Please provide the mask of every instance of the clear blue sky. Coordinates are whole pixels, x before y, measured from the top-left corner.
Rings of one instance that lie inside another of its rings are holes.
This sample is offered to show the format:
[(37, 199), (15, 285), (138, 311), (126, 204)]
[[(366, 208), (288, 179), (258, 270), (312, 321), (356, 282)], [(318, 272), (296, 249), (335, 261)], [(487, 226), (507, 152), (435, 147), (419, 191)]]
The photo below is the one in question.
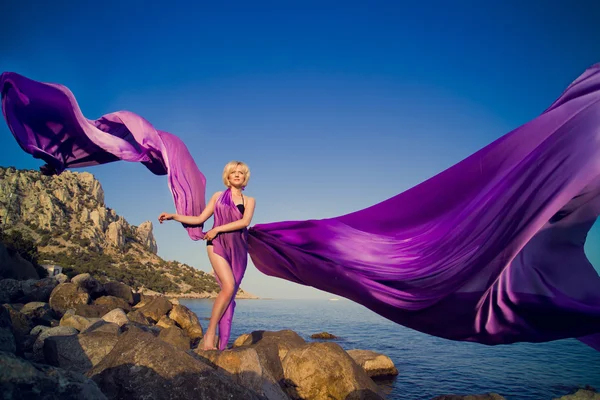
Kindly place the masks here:
[[(376, 2), (275, 1), (269, 2), (161, 2), (134, 1), (93, 3), (77, 1), (4, 0), (0, 28), (0, 71), (15, 71), (37, 80), (60, 83), (72, 89), (85, 116), (94, 119), (105, 113), (125, 109), (142, 115), (158, 128), (176, 134), (185, 141), (208, 180), (208, 193), (221, 189), (221, 171), (226, 162), (238, 158), (248, 163), (253, 174), (246, 194), (257, 197), (257, 209), (253, 223), (331, 217), (367, 207), (407, 189), (450, 166), (514, 128), (537, 116), (586, 68), (600, 60), (600, 1), (495, 1), (488, 5), (480, 1)], [(158, 213), (174, 210), (165, 177), (155, 177), (141, 165), (121, 162), (89, 169), (103, 185), (107, 204), (134, 225), (152, 219), (161, 257), (182, 261), (206, 271), (210, 270), (204, 242), (192, 242), (178, 223), (156, 224)], [(264, 297), (329, 297), (326, 293), (262, 275), (250, 264), (242, 287)], [(21, 151), (4, 123), (0, 125), (0, 165), (36, 169), (42, 164)], [(597, 222), (588, 240), (586, 250), (596, 267), (600, 267), (600, 228)]]

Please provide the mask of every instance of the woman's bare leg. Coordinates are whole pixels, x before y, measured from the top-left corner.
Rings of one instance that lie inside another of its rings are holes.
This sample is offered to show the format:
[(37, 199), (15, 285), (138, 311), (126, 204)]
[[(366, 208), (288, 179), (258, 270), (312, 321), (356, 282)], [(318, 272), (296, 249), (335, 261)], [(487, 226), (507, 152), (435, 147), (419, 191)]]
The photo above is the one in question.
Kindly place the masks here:
[(208, 328), (204, 336), (204, 341), (203, 350), (211, 350), (216, 349), (215, 344), (216, 331), (219, 321), (230, 302), (234, 292), (235, 282), (231, 268), (226, 260), (213, 251), (213, 246), (207, 246), (208, 256), (214, 271), (217, 276), (221, 286), (221, 290), (214, 302), (211, 316)]

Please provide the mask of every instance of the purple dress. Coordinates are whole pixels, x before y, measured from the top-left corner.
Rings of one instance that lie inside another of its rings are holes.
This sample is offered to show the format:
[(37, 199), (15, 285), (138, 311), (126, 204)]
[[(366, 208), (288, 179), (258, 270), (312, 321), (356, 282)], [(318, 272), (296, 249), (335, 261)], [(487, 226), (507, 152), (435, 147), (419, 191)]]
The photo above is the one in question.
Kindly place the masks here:
[[(212, 241), (213, 251), (225, 259), (231, 267), (235, 282), (234, 290), (234, 294), (219, 323), (219, 349), (225, 349), (229, 341), (232, 322), (236, 303), (235, 296), (239, 288), (247, 266), (248, 252), (248, 229), (241, 229), (243, 230), (222, 233), (216, 236)], [(241, 219), (243, 215), (231, 199), (231, 190), (227, 188), (219, 197), (216, 202), (214, 212), (214, 227), (221, 226)], [(221, 286), (221, 282), (215, 274), (217, 281)]]
[[(492, 345), (523, 341), (540, 342), (575, 337), (600, 351), (600, 278), (583, 251), (588, 232), (600, 214), (600, 64), (595, 64), (578, 77), (551, 106), (538, 117), (512, 131), (462, 161), (417, 186), (371, 207), (338, 217), (320, 220), (277, 222), (253, 226), (245, 233), (218, 241), (215, 251), (230, 261), (238, 286), (246, 264), (245, 245), (256, 267), (265, 274), (327, 291), (357, 302), (392, 321), (429, 334), (453, 340), (470, 341)], [(0, 75), (3, 112), (10, 130), (23, 150), (47, 162), (52, 174), (68, 168), (101, 164), (120, 160), (141, 162), (154, 174), (167, 174), (178, 214), (197, 215), (205, 208), (205, 179), (184, 144), (176, 136), (157, 130), (140, 116), (127, 112), (116, 112), (91, 121), (82, 116), (72, 93), (64, 86), (33, 81), (13, 72)], [(228, 194), (222, 197), (215, 216), (217, 224), (240, 218)], [(235, 302), (231, 303), (218, 328), (228, 337)], [(202, 227), (186, 227), (193, 241), (203, 238)]]

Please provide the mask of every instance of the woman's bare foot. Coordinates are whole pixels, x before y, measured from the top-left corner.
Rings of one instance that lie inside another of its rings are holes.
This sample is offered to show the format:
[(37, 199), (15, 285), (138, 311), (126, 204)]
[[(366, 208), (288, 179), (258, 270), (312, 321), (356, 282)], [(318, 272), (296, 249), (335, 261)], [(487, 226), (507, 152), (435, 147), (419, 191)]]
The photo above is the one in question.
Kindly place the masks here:
[(215, 334), (212, 334), (206, 333), (203, 338), (203, 343), (202, 350), (218, 350), (216, 346), (215, 345)]

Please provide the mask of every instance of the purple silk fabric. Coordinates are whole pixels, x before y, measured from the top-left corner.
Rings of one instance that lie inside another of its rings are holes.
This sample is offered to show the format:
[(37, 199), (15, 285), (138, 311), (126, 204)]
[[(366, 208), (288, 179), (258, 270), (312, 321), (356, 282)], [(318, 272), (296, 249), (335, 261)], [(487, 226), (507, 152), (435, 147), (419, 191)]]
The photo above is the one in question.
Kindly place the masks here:
[[(235, 295), (239, 288), (247, 266), (248, 254), (248, 229), (243, 229), (238, 231), (228, 232), (220, 234), (212, 241), (213, 245), (213, 251), (225, 259), (231, 267), (235, 282), (234, 290), (234, 294), (219, 323), (219, 349), (225, 349), (229, 341), (234, 312), (236, 304), (235, 299)], [(231, 197), (231, 191), (227, 188), (216, 201), (214, 213), (214, 227), (224, 225), (241, 219), (243, 215), (235, 205)], [(222, 283), (215, 274), (218, 283), (222, 286)]]
[[(397, 323), (438, 337), (489, 344), (502, 344), (522, 341), (539, 342), (575, 337), (600, 350), (600, 278), (584, 254), (585, 237), (600, 213), (600, 63), (586, 70), (542, 115), (509, 133), (464, 160), (419, 185), (372, 207), (339, 217), (320, 220), (278, 222), (256, 225), (248, 230), (248, 251), (256, 267), (263, 273), (346, 297)], [(58, 174), (65, 168), (122, 160), (143, 162), (154, 174), (167, 173), (179, 186), (171, 185), (176, 203), (196, 206), (180, 213), (197, 215), (204, 206), (204, 179), (184, 145), (165, 132), (156, 131), (146, 120), (132, 113), (118, 112), (90, 122), (82, 116), (71, 93), (65, 87), (34, 82), (12, 72), (0, 76), (4, 115), (13, 134), (24, 150), (49, 163)], [(187, 228), (191, 238), (197, 240), (203, 233)], [(165, 137), (172, 138), (169, 146), (164, 145)]]

